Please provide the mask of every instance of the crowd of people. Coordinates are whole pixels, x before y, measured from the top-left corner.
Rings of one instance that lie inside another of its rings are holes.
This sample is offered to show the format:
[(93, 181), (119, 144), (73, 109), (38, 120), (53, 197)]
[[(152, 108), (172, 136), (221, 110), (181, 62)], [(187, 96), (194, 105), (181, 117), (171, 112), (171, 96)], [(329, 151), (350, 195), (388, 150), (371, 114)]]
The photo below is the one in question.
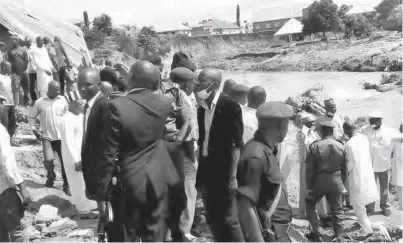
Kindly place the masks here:
[[(38, 126), (33, 128), (33, 134), (42, 142), (44, 158), (43, 165), (47, 173), (45, 186), (53, 188), (56, 176), (54, 163), (57, 155), (60, 161), (63, 189), (82, 216), (98, 218), (98, 240), (114, 242), (131, 241), (193, 241), (197, 238), (191, 234), (197, 195), (201, 195), (206, 210), (208, 223), (215, 241), (234, 242), (291, 242), (288, 232), (292, 218), (292, 212), (282, 171), (282, 144), (287, 134), (290, 121), (296, 121), (300, 128), (297, 137), (300, 158), (300, 216), (308, 218), (311, 228), (306, 237), (313, 241), (322, 241), (319, 231), (320, 221), (332, 223), (336, 240), (343, 236), (342, 222), (343, 204), (353, 209), (366, 236), (373, 233), (368, 215), (374, 211), (375, 202), (380, 198), (380, 208), (385, 216), (390, 215), (388, 200), (390, 170), (393, 184), (398, 187), (400, 210), (402, 206), (402, 126), (400, 132), (383, 124), (382, 114), (377, 111), (368, 115), (369, 126), (360, 127), (338, 111), (334, 100), (329, 98), (324, 103), (327, 114), (318, 118), (305, 113), (298, 114), (283, 102), (267, 101), (265, 88), (258, 86), (250, 87), (223, 78), (219, 70), (206, 68), (197, 73), (197, 67), (183, 52), (174, 55), (168, 80), (161, 77), (164, 69), (160, 55), (147, 55), (129, 67), (106, 59), (104, 67), (95, 66), (81, 68), (76, 77), (76, 85), (65, 85), (66, 76), (71, 64), (58, 37), (53, 45), (48, 38), (36, 38), (36, 47), (31, 47), (29, 38), (25, 40), (25, 49), (19, 37), (13, 37), (13, 47), (1, 64), (0, 91), (2, 117), (0, 129), (0, 220), (0, 233), (0, 242), (22, 238), (24, 207), (31, 201), (18, 170), (11, 144), (15, 129), (15, 105), (19, 105), (21, 85), (23, 89), (24, 104), (31, 105), (30, 116), (38, 121)], [(380, 193), (376, 192), (376, 177), (380, 185)]]

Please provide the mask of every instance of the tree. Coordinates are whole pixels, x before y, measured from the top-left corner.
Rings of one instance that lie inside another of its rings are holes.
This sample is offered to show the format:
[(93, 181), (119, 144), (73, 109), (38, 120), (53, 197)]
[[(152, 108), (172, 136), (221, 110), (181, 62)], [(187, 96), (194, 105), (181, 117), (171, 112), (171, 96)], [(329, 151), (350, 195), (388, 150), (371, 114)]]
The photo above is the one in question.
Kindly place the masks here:
[(111, 36), (113, 32), (112, 21), (111, 17), (110, 16), (106, 14), (102, 14), (101, 16), (94, 18), (93, 25), (94, 30), (98, 31), (106, 35), (107, 36)]
[(334, 32), (340, 30), (342, 26), (342, 23), (338, 13), (338, 6), (331, 0), (319, 0), (321, 1), (316, 1), (311, 4), (308, 8), (308, 18), (303, 20), (304, 28), (303, 32), (309, 34), (321, 32), (326, 39), (326, 31), (332, 31)]
[(159, 55), (164, 56), (170, 52), (171, 50), (171, 46), (168, 40), (162, 37), (157, 34), (152, 26), (146, 27), (146, 26), (141, 29), (141, 30), (137, 37), (137, 44), (138, 50), (135, 57), (138, 58), (145, 55), (151, 54), (155, 54)]
[(343, 20), (346, 18), (346, 14), (347, 14), (349, 10), (351, 10), (353, 6), (352, 5), (348, 5), (344, 4), (340, 6), (338, 12), (339, 17)]
[(239, 5), (237, 5), (236, 18), (237, 22), (237, 26), (240, 27), (241, 26), (240, 17), (240, 9)]
[(383, 0), (376, 8), (376, 9), (380, 16), (378, 17), (382, 20), (386, 20), (392, 12), (397, 6), (402, 4), (402, 0)]
[(344, 19), (345, 29), (345, 37), (348, 38), (355, 37), (361, 39), (361, 38), (365, 38), (371, 35), (373, 30), (373, 27), (369, 20), (362, 14), (358, 15), (346, 16), (345, 21)]
[(384, 24), (384, 28), (391, 31), (396, 30), (400, 32), (402, 31), (402, 5), (398, 5), (391, 11), (387, 19)]

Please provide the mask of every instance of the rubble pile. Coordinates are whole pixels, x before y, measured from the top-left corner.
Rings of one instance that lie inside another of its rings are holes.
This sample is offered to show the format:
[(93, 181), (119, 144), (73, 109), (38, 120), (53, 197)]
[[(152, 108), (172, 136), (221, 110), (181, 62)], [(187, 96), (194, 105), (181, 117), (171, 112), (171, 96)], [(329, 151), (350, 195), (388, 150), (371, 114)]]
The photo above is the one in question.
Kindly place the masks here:
[(396, 89), (397, 87), (401, 87), (402, 83), (402, 73), (400, 72), (394, 72), (396, 73), (386, 74), (382, 74), (382, 79), (379, 84), (375, 84), (367, 82), (363, 82), (363, 88), (368, 90), (369, 89), (374, 89), (379, 92), (384, 92)]
[(285, 102), (293, 107), (295, 112), (298, 113), (303, 111), (306, 112), (313, 114), (317, 116), (321, 116), (325, 114), (326, 113), (323, 104), (326, 96), (325, 95), (323, 85), (318, 84), (303, 93), (296, 96), (289, 97)]

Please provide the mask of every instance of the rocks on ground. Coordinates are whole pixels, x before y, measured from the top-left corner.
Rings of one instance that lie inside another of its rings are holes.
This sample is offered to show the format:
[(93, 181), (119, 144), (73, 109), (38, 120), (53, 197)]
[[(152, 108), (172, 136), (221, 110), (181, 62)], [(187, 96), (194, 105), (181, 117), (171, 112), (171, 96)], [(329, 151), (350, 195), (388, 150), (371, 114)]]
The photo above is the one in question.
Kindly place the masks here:
[(363, 83), (363, 88), (366, 89), (374, 89), (379, 92), (385, 92), (396, 89), (397, 88), (402, 86), (402, 73), (400, 72), (393, 72), (395, 73), (386, 74), (382, 74), (382, 78), (379, 84), (377, 84), (366, 82)]

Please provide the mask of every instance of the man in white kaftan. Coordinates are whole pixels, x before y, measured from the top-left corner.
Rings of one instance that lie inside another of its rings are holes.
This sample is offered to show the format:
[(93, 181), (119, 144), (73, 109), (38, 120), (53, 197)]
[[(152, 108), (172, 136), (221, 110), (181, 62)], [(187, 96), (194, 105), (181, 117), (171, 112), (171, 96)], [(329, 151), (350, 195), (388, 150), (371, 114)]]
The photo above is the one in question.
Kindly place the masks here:
[(378, 200), (379, 196), (377, 192), (377, 188), (372, 163), (369, 141), (365, 136), (357, 131), (357, 127), (351, 122), (346, 122), (343, 127), (346, 135), (350, 137), (349, 141), (345, 145), (348, 169), (347, 167), (348, 175), (348, 184), (350, 195), (350, 201), (360, 224), (366, 234), (373, 233), (369, 219), (367, 215), (366, 208), (365, 206)]
[(62, 154), (66, 175), (70, 186), (72, 203), (73, 203), (80, 214), (86, 214), (97, 208), (97, 203), (94, 201), (88, 200), (85, 195), (85, 184), (81, 170), (81, 146), (83, 134), (83, 104), (85, 103), (75, 99), (79, 98), (78, 92), (73, 91), (66, 94), (65, 96), (69, 103), (69, 111), (63, 117), (63, 122), (61, 122), (61, 138)]
[(46, 48), (44, 46), (42, 37), (37, 37), (36, 41), (37, 45), (37, 47), (32, 49), (31, 53), (33, 65), (36, 70), (37, 78), (37, 89), (41, 97), (46, 97), (46, 96), (48, 89), (48, 83), (53, 80), (52, 72), (53, 66)]

